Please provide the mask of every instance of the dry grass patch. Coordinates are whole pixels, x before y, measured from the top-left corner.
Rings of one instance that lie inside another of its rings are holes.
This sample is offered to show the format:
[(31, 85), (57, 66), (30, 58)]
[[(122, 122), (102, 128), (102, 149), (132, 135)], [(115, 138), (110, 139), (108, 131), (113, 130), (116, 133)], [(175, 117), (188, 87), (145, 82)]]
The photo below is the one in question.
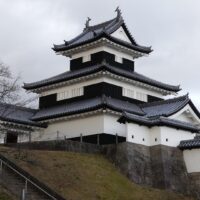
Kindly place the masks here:
[(67, 199), (70, 200), (118, 200), (147, 200), (151, 199), (156, 200), (191, 200), (193, 199), (182, 195), (166, 191), (144, 187), (137, 185), (131, 182), (116, 169), (115, 166), (101, 155), (95, 154), (85, 154), (68, 152), (50, 151), (23, 151), (19, 154), (16, 149), (6, 148), (0, 148), (0, 153), (2, 153), (8, 157), (24, 169), (40, 180), (44, 182), (49, 186)]
[(4, 190), (6, 189), (0, 186), (0, 200), (15, 200), (14, 196), (13, 198), (11, 194), (8, 194), (10, 193), (6, 190)]

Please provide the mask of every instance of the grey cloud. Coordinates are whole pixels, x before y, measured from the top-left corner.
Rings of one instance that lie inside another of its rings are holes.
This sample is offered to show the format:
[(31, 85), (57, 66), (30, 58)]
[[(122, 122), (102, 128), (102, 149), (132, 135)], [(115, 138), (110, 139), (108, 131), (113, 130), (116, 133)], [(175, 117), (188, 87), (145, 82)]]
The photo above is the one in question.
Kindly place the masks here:
[(82, 31), (85, 21), (89, 15), (92, 19), (91, 24), (98, 23), (112, 18), (116, 15), (113, 10), (119, 5), (123, 12), (123, 16), (130, 30), (138, 43), (144, 45), (152, 45), (154, 51), (149, 57), (136, 60), (136, 70), (158, 80), (173, 84), (180, 84), (183, 89), (182, 93), (190, 92), (190, 96), (200, 108), (200, 96), (199, 89), (200, 81), (199, 77), (200, 73), (200, 58), (199, 54), (200, 50), (200, 1), (176, 0), (161, 1), (159, 0), (108, 0), (95, 1), (93, 0), (33, 0), (0, 0), (0, 25), (1, 29), (0, 36), (0, 60), (11, 66), (14, 73), (21, 73), (24, 82), (30, 82), (42, 79), (62, 72), (68, 69), (68, 59), (61, 56), (57, 56), (51, 49), (53, 43), (58, 44), (65, 40), (70, 39)]

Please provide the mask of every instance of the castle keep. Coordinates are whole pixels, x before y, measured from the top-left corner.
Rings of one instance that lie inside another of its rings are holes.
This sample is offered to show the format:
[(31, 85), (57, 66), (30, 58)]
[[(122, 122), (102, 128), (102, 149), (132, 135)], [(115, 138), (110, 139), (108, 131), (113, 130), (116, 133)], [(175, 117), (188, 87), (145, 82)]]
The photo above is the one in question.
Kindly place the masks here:
[[(135, 68), (136, 60), (151, 53), (152, 48), (139, 45), (129, 31), (118, 8), (117, 15), (114, 19), (95, 25), (90, 26), (90, 19), (87, 20), (83, 32), (74, 38), (59, 45), (54, 45), (53, 49), (57, 55), (65, 56), (70, 58), (70, 70), (44, 80), (24, 84), (24, 89), (39, 95), (39, 104), (38, 109), (32, 109), (2, 104), (1, 121), (2, 130), (0, 137), (0, 143), (11, 143), (37, 141), (45, 141), (61, 139), (78, 141), (100, 145), (119, 144), (127, 154), (120, 154), (118, 150), (107, 150), (107, 155), (114, 151), (117, 156), (112, 159), (118, 162), (129, 155), (139, 157), (142, 161), (137, 163), (127, 157), (131, 164), (133, 171), (137, 169), (139, 173), (127, 171), (128, 176), (136, 182), (166, 188), (175, 189), (181, 192), (189, 187), (184, 181), (191, 177), (182, 174), (181, 170), (187, 170), (187, 174), (200, 173), (200, 140), (198, 134), (200, 130), (200, 113), (192, 102), (187, 94), (183, 96), (177, 96), (181, 86), (172, 85), (157, 81), (136, 72)], [(170, 166), (175, 169), (175, 164), (179, 170), (177, 174), (172, 174), (166, 166), (161, 165), (166, 162), (170, 162)], [(124, 164), (119, 164), (125, 172), (129, 167)], [(168, 95), (175, 96), (168, 99)], [(127, 147), (123, 146), (126, 141)]]

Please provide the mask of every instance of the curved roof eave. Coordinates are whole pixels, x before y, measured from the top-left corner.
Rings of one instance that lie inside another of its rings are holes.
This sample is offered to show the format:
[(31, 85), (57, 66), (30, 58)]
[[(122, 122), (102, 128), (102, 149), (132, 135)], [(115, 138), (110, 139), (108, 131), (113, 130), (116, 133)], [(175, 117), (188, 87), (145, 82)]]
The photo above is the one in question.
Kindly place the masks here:
[(137, 116), (133, 114), (125, 112), (124, 111), (122, 115), (118, 120), (119, 123), (124, 123), (128, 122), (129, 123), (133, 122), (137, 124), (142, 125), (149, 127), (158, 126), (168, 126), (168, 127), (180, 129), (192, 132), (192, 133), (196, 132), (200, 132), (200, 129), (196, 126), (192, 125), (192, 124), (176, 120), (167, 118), (166, 117), (162, 117), (160, 116), (154, 119), (148, 118), (144, 116)]
[[(128, 29), (122, 17), (123, 16), (120, 16), (108, 21), (92, 26), (89, 26), (84, 29), (83, 32), (74, 38), (68, 41), (65, 41), (65, 43), (60, 45), (55, 45), (52, 49), (56, 52), (64, 51), (72, 49), (82, 45), (90, 43), (102, 37), (106, 37), (115, 42), (121, 45), (123, 45), (129, 48), (140, 51), (143, 53), (147, 53), (148, 54), (152, 51), (151, 47), (140, 46), (135, 40)], [(124, 30), (127, 36), (131, 42), (131, 44), (129, 44), (124, 41), (116, 40), (118, 39), (113, 37), (110, 35), (120, 28), (121, 26)]]
[(141, 82), (145, 84), (153, 86), (168, 91), (173, 92), (177, 92), (181, 90), (179, 86), (175, 86), (166, 84), (147, 77), (135, 72), (129, 72), (125, 70), (116, 68), (106, 63), (102, 63), (97, 65), (84, 68), (80, 70), (66, 72), (56, 76), (36, 82), (32, 83), (24, 83), (24, 84), (23, 88), (27, 90), (32, 90), (59, 83), (71, 80), (77, 78), (84, 77), (84, 76), (93, 74), (103, 70), (129, 79), (135, 81)]
[(68, 46), (62, 45), (54, 45), (53, 50), (58, 53), (58, 52), (71, 50), (83, 45), (90, 44), (102, 38), (105, 38), (117, 44), (125, 47), (131, 50), (138, 51), (138, 52), (148, 54), (152, 52), (153, 50), (152, 51), (151, 47), (147, 47), (138, 45), (129, 44), (129, 43), (124, 41), (111, 36), (104, 32), (100, 35), (96, 37), (86, 41), (84, 41), (80, 43), (72, 45), (66, 45)]

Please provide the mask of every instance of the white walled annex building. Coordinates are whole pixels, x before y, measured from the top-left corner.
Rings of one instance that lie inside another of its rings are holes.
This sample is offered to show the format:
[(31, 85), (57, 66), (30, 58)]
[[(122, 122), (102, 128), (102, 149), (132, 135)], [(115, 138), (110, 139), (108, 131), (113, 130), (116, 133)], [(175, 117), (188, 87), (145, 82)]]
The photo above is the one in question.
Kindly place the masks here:
[(70, 70), (50, 78), (32, 83), (25, 83), (23, 87), (28, 91), (39, 94), (39, 105), (38, 109), (32, 109), (3, 104), (1, 104), (1, 126), (0, 143), (9, 143), (33, 141), (41, 141), (61, 139), (69, 139), (98, 144), (108, 144), (125, 141), (143, 145), (150, 146), (161, 144), (173, 147), (177, 147), (182, 140), (192, 140), (199, 131), (200, 119), (200, 114), (192, 102), (187, 95), (165, 100), (167, 95), (176, 95), (180, 91), (180, 87), (163, 83), (144, 76), (136, 72), (134, 68), (136, 58), (148, 55), (152, 52), (150, 47), (140, 46), (131, 35), (122, 17), (120, 10), (117, 10), (117, 16), (113, 19), (97, 25), (90, 26), (88, 20), (82, 33), (71, 40), (67, 41), (60, 45), (54, 45), (53, 50), (59, 55), (70, 57)]

